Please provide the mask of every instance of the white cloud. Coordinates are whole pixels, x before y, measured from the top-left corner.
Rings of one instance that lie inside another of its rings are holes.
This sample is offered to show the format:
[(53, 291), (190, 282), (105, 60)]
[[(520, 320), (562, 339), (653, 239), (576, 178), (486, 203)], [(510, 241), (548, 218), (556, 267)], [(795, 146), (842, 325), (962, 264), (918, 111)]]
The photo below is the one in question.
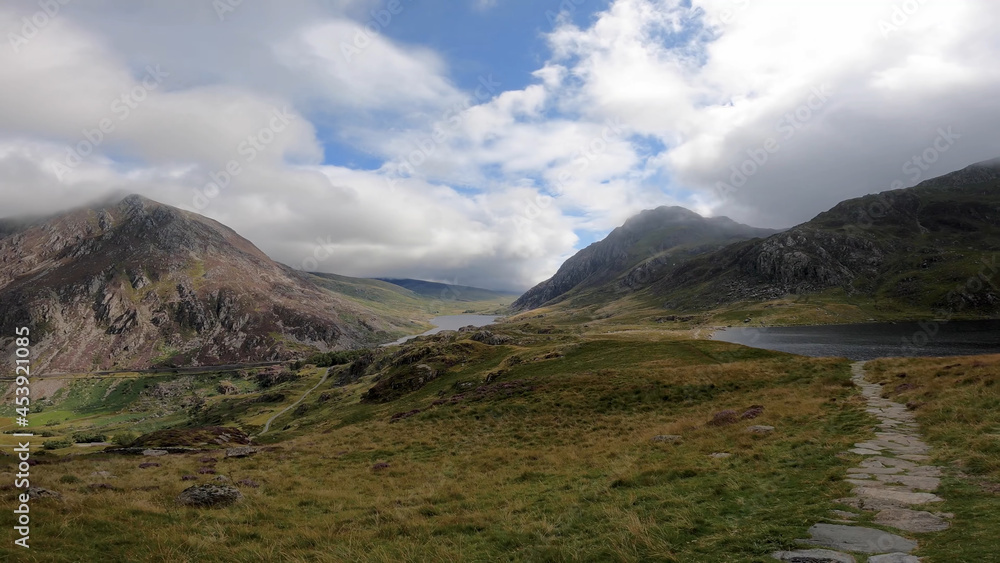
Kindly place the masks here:
[[(950, 127), (962, 137), (923, 177), (1000, 155), (1000, 108), (994, 102), (1000, 83), (999, 11), (990, 0), (923, 2), (913, 14), (897, 13), (898, 0), (788, 2), (777, 0), (665, 0), (616, 0), (586, 28), (564, 19), (546, 36), (552, 55), (538, 64), (532, 84), (513, 91), (500, 86), (466, 92), (456, 85), (447, 58), (425, 47), (397, 42), (364, 26), (383, 4), (374, 0), (295, 0), (282, 4), (244, 3), (220, 21), (209, 3), (193, 0), (159, 3), (94, 0), (64, 11), (19, 50), (0, 49), (0, 193), (5, 214), (49, 212), (114, 192), (138, 192), (167, 203), (194, 208), (235, 228), (282, 262), (351, 275), (423, 277), (491, 287), (524, 287), (553, 273), (583, 234), (603, 234), (640, 209), (676, 203), (764, 226), (785, 226), (808, 218), (844, 198), (885, 189), (895, 180), (909, 181), (902, 164), (932, 143), (939, 127)], [(59, 178), (51, 168), (106, 117), (116, 125), (70, 175)], [(727, 199), (713, 189), (771, 138), (781, 146)], [(323, 164), (330, 136), (384, 163), (375, 171)], [(142, 86), (148, 64), (170, 74), (121, 120), (111, 104)], [(287, 108), (291, 119), (251, 161), (239, 147), (272, 124), (275, 109)], [(195, 199), (231, 160), (244, 170), (213, 196)], [(0, 10), (0, 28), (17, 29), (34, 4)], [(815, 90), (826, 87), (825, 99), (817, 104)]]

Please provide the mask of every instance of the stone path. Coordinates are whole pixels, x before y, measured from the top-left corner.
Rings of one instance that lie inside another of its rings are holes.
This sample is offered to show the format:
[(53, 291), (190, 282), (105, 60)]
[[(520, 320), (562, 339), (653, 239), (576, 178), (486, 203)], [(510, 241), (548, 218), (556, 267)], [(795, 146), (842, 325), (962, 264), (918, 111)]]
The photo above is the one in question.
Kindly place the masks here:
[(940, 484), (941, 468), (927, 465), (929, 448), (921, 439), (915, 417), (904, 405), (882, 398), (882, 386), (865, 380), (864, 362), (852, 363), (853, 380), (867, 402), (868, 411), (880, 420), (875, 439), (856, 444), (849, 452), (867, 457), (858, 467), (848, 470), (854, 496), (837, 501), (859, 511), (876, 512), (874, 523), (899, 531), (899, 534), (852, 524), (861, 514), (837, 510), (831, 512), (830, 522), (815, 524), (809, 531), (811, 538), (799, 542), (814, 549), (774, 553), (774, 559), (796, 563), (857, 563), (853, 554), (869, 554), (868, 563), (919, 563), (920, 559), (910, 554), (918, 547), (917, 542), (900, 534), (937, 532), (949, 528), (952, 515), (933, 512), (933, 505), (944, 500), (935, 494)]

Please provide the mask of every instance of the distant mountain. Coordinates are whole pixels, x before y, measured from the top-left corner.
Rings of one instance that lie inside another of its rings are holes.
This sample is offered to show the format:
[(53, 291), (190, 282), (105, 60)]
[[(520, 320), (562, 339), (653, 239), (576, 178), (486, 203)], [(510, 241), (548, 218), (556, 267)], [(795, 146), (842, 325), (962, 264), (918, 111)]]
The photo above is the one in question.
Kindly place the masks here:
[(791, 294), (809, 294), (840, 287), (849, 295), (889, 300), (928, 311), (937, 308), (980, 312), (987, 315), (1000, 313), (1000, 184), (1000, 160), (993, 160), (923, 182), (917, 186), (844, 201), (806, 223), (765, 239), (740, 243), (696, 259), (676, 269), (662, 271), (650, 288), (652, 294), (665, 300), (668, 309), (702, 308), (727, 303), (776, 299)]
[(572, 295), (578, 295), (592, 290), (605, 289), (613, 295), (642, 286), (653, 272), (662, 275), (662, 270), (676, 267), (693, 258), (716, 250), (734, 242), (772, 235), (778, 231), (751, 227), (737, 223), (725, 217), (706, 218), (682, 207), (662, 207), (642, 212), (609, 234), (604, 240), (590, 245), (566, 261), (553, 277), (539, 284), (520, 297), (512, 306), (515, 310), (527, 310), (558, 302)]
[(882, 310), (932, 316), (944, 311), (982, 317), (1000, 316), (1000, 160), (990, 160), (911, 187), (844, 201), (807, 222), (782, 232), (753, 229), (723, 219), (709, 220), (681, 208), (663, 208), (644, 212), (567, 261), (554, 277), (531, 290), (513, 304), (519, 311), (557, 303), (564, 308), (605, 305), (627, 297), (631, 307), (652, 308), (680, 313), (706, 310), (741, 303), (759, 303), (797, 296), (836, 292), (846, 301), (876, 305), (865, 310), (875, 317)]
[(448, 284), (410, 279), (378, 278), (380, 280), (411, 291), (421, 296), (433, 299), (451, 300), (463, 302), (476, 301), (486, 301), (513, 297), (518, 294), (511, 292), (504, 292), (466, 286)]
[(133, 195), (116, 203), (78, 210), (40, 221), (7, 221), (0, 228), (0, 336), (14, 335), (14, 328), (25, 324), (33, 329), (34, 355), (40, 367), (59, 371), (136, 368), (162, 364), (197, 365), (287, 359), (312, 350), (343, 349), (386, 341), (416, 329), (420, 323), (368, 307), (362, 302), (319, 286), (314, 277), (275, 262), (228, 227), (207, 218)]

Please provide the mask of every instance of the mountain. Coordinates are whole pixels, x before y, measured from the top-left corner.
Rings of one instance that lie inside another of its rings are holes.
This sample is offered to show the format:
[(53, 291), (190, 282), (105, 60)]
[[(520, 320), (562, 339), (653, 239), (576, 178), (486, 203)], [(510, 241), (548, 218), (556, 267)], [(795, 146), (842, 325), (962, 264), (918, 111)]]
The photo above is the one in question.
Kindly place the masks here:
[(668, 309), (702, 308), (726, 303), (777, 299), (790, 294), (810, 294), (836, 289), (850, 296), (892, 302), (908, 308), (978, 311), (986, 315), (1000, 313), (997, 254), (1000, 250), (1000, 160), (980, 163), (911, 187), (844, 201), (806, 223), (764, 239), (740, 243), (691, 261), (674, 270), (664, 271), (650, 287), (652, 294), (666, 300)]
[(484, 301), (509, 298), (518, 295), (514, 293), (497, 291), (474, 287), (448, 284), (411, 279), (377, 278), (380, 280), (411, 291), (418, 295), (433, 299), (451, 300), (468, 302), (473, 301)]
[(611, 232), (604, 240), (590, 245), (566, 261), (554, 276), (531, 289), (514, 302), (512, 309), (522, 311), (561, 301), (572, 293), (576, 294), (608, 286), (615, 282), (619, 289), (626, 290), (642, 285), (652, 271), (676, 266), (696, 256), (713, 251), (733, 242), (772, 235), (778, 231), (751, 227), (734, 222), (727, 217), (706, 218), (682, 207), (662, 207), (642, 212)]
[(682, 208), (663, 208), (644, 212), (567, 261), (555, 276), (526, 293), (513, 305), (520, 311), (558, 303), (567, 308), (606, 304), (628, 296), (636, 306), (679, 312), (704, 311), (740, 303), (763, 303), (793, 296), (834, 295), (842, 302), (869, 304), (865, 318), (889, 311), (912, 316), (965, 314), (980, 317), (1000, 314), (1000, 159), (976, 164), (915, 186), (847, 200), (809, 221), (782, 232), (755, 230), (724, 219), (708, 220)]
[(419, 332), (420, 322), (367, 307), (363, 300), (352, 299), (318, 285), (315, 277), (277, 263), (228, 227), (207, 218), (133, 195), (116, 203), (81, 209), (48, 219), (33, 221), (6, 221), (0, 235), (0, 334), (13, 335), (15, 327), (26, 325), (32, 328), (34, 356), (42, 369), (61, 371), (140, 368), (155, 365), (203, 365), (278, 360), (301, 356), (304, 351), (342, 349), (388, 341), (405, 333)]

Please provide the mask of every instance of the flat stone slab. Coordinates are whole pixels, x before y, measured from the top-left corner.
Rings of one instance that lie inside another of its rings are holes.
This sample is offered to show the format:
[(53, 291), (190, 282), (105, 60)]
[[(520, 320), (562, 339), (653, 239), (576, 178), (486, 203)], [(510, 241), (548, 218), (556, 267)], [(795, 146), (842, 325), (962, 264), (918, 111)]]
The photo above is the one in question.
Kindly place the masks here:
[(815, 524), (809, 531), (812, 539), (800, 541), (810, 545), (837, 550), (869, 554), (880, 554), (890, 552), (910, 553), (918, 547), (917, 542), (900, 536), (875, 529), (834, 524)]
[(882, 453), (881, 451), (862, 448), (855, 448), (848, 450), (851, 453), (859, 455), (881, 455)]
[(868, 563), (921, 563), (920, 559), (914, 556), (903, 553), (893, 553), (891, 554), (887, 554), (875, 556), (868, 559)]
[(905, 490), (894, 489), (885, 487), (877, 487), (859, 486), (855, 488), (854, 493), (860, 497), (865, 498), (876, 499), (909, 505), (918, 505), (939, 502), (943, 502), (943, 499), (931, 493), (912, 492)]
[(950, 528), (950, 523), (938, 516), (927, 512), (904, 509), (886, 509), (877, 514), (874, 521), (878, 524), (913, 533), (920, 533), (939, 532)]
[(940, 479), (935, 477), (927, 477), (904, 475), (882, 475), (877, 477), (878, 481), (889, 484), (899, 484), (909, 488), (927, 491), (934, 491), (938, 489), (940, 485)]
[(771, 556), (775, 559), (792, 563), (856, 563), (856, 559), (850, 555), (828, 550), (820, 549), (814, 550), (788, 551), (776, 552)]

